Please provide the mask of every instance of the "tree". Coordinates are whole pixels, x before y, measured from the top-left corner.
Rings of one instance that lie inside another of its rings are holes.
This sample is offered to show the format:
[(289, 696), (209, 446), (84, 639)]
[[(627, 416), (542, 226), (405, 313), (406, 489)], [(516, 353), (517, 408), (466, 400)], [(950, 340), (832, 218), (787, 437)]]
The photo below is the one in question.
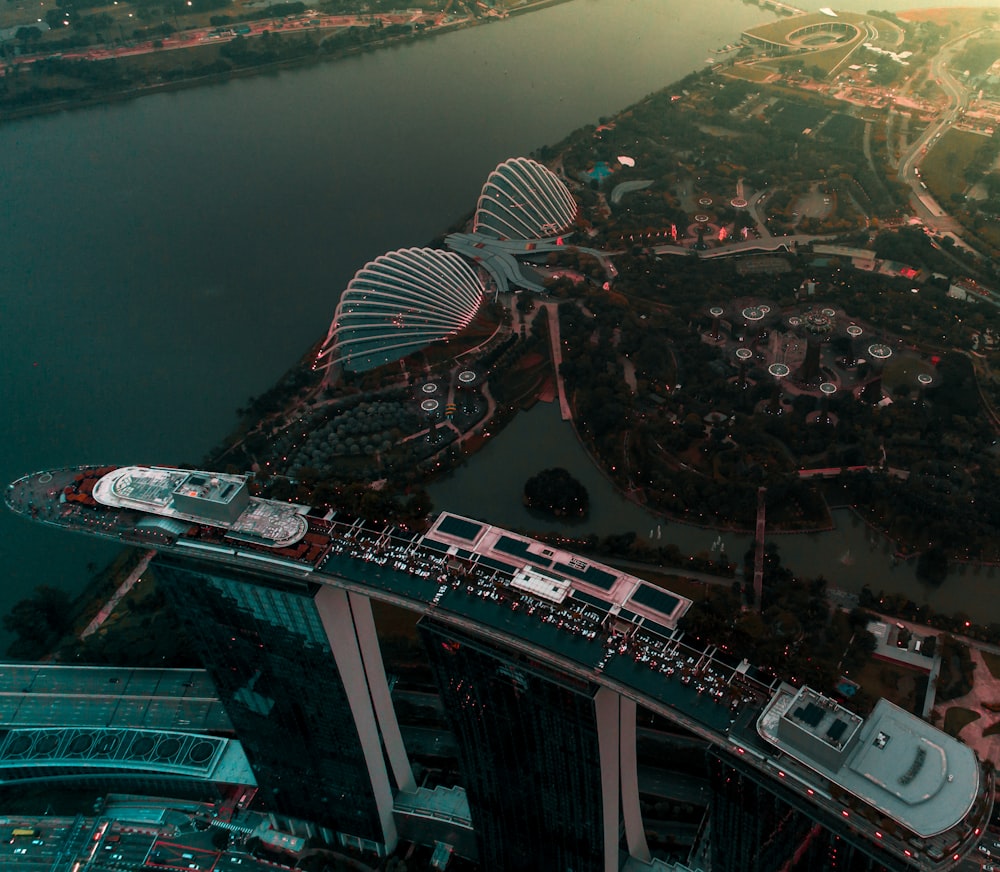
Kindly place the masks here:
[(524, 487), (523, 500), (526, 506), (553, 514), (558, 517), (571, 516), (585, 517), (589, 509), (589, 495), (585, 487), (563, 468), (557, 467), (544, 470), (527, 480)]
[(916, 572), (917, 577), (935, 586), (941, 585), (947, 575), (948, 565), (947, 555), (943, 547), (939, 544), (935, 544), (920, 554), (917, 561)]
[(9, 632), (16, 634), (18, 638), (8, 649), (9, 655), (34, 659), (47, 651), (49, 647), (70, 629), (73, 621), (70, 610), (70, 596), (63, 590), (47, 585), (39, 585), (31, 596), (15, 604), (9, 613), (3, 617), (3, 626)]
[(37, 43), (41, 39), (42, 33), (41, 29), (35, 26), (20, 26), (15, 33), (15, 38), (26, 48)]

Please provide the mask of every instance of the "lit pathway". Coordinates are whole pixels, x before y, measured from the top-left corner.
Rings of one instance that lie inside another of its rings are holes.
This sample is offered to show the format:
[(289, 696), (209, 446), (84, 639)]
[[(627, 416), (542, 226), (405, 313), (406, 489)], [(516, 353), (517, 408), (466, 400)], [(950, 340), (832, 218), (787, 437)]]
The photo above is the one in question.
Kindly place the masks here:
[(150, 550), (144, 554), (137, 565), (119, 587), (90, 623), (80, 634), (80, 640), (85, 639), (100, 628), (117, 606), (120, 601), (133, 587), (148, 567), (149, 563), (156, 554), (156, 550)]
[(562, 420), (568, 421), (572, 419), (572, 413), (566, 396), (564, 383), (560, 371), (562, 361), (560, 335), (558, 319), (558, 304), (544, 304), (548, 312), (550, 343), (561, 416)]

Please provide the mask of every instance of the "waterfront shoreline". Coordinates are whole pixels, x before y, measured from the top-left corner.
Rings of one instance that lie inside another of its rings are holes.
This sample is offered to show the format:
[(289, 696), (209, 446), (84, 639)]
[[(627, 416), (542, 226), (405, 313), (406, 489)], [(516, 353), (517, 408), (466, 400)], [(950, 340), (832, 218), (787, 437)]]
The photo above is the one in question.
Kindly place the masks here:
[[(387, 37), (378, 43), (345, 47), (332, 54), (311, 54), (265, 64), (241, 67), (207, 75), (196, 75), (169, 82), (153, 83), (81, 98), (57, 100), (21, 107), (0, 109), (0, 124), (29, 118), (127, 101), (155, 94), (182, 91), (209, 85), (222, 85), (233, 79), (239, 79), (346, 60), (352, 58), (475, 27), (493, 24), (511, 18), (572, 1), (568, 0), (535, 0), (508, 12), (504, 18), (466, 19), (407, 34)], [(50, 56), (40, 56), (31, 63), (47, 60)], [(186, 49), (173, 49), (182, 52)]]

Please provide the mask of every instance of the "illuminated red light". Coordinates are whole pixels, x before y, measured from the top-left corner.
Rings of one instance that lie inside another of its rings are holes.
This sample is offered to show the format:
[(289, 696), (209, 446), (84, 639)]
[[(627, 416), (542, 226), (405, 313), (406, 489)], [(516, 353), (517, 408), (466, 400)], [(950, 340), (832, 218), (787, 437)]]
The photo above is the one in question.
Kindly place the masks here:
[(880, 839), (883, 837), (882, 833), (878, 831), (875, 831), (875, 836)]
[(907, 849), (904, 849), (904, 853), (906, 857), (911, 857), (913, 856), (911, 851)]
[(848, 817), (849, 817), (849, 812), (845, 809), (846, 810), (842, 810), (842, 814), (845, 818)]

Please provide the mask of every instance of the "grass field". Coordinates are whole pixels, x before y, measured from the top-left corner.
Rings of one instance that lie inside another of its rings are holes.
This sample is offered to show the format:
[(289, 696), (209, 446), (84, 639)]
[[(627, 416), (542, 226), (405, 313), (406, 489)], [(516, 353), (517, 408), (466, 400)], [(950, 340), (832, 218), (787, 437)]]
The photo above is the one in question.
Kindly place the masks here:
[(943, 207), (948, 208), (951, 195), (963, 196), (969, 186), (964, 177), (964, 171), (987, 140), (978, 134), (953, 129), (946, 132), (934, 148), (929, 151), (921, 165), (923, 179), (934, 196), (940, 200)]
[[(957, 33), (966, 32), (985, 25), (995, 20), (996, 10), (985, 6), (981, 8), (968, 7), (964, 8), (936, 8), (918, 9), (899, 13), (899, 17), (907, 21), (914, 22), (928, 21)], [(988, 17), (991, 13), (995, 15), (993, 19)]]
[[(917, 670), (908, 668), (882, 660), (871, 659), (859, 673), (852, 673), (851, 677), (873, 698), (885, 698), (907, 711), (913, 712), (916, 707), (918, 681), (924, 674)], [(920, 687), (926, 686), (921, 682)]]
[(890, 393), (899, 385), (905, 385), (916, 391), (918, 387), (917, 376), (922, 373), (934, 376), (934, 368), (928, 361), (924, 361), (915, 357), (905, 356), (894, 356), (885, 366), (883, 372), (883, 384)]
[(943, 729), (947, 734), (956, 737), (964, 727), (980, 718), (980, 714), (971, 710), (956, 706), (948, 709), (945, 714)]
[(757, 66), (749, 64), (737, 63), (731, 68), (723, 72), (722, 74), (735, 78), (753, 82), (764, 82), (776, 76), (776, 71), (761, 66)]
[(993, 678), (1000, 679), (1000, 654), (996, 654), (988, 651), (980, 651), (983, 659)]

